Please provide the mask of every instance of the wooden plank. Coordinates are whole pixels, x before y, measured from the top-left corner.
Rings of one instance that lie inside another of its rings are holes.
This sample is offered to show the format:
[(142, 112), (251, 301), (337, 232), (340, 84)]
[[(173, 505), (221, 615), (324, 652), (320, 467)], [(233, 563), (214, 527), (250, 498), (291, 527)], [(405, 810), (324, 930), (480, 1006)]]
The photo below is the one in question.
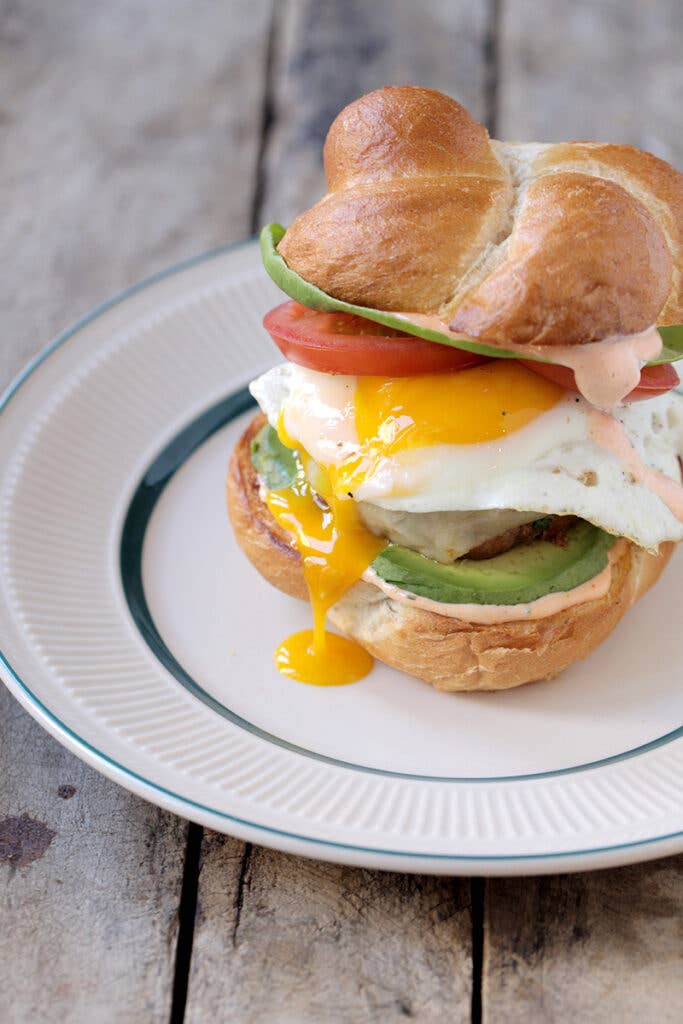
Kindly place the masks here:
[[(118, 0), (103, 6), (79, 0), (42, 5), (26, 0), (0, 6), (0, 124), (2, 132), (0, 248), (5, 256), (0, 286), (4, 336), (0, 348), (0, 386), (56, 332), (119, 289), (179, 259), (249, 233), (262, 117), (264, 72), (270, 0), (236, 0), (228, 6), (207, 1), (168, 0), (163, 6)], [(0, 879), (3, 925), (0, 929), (0, 1019), (16, 1021), (146, 1021), (167, 1019), (170, 1012), (186, 825), (125, 792), (82, 764), (52, 741), (3, 690), (0, 694)]]
[(680, 0), (615, 0), (536, 3), (532, 0), (504, 0), (499, 33), (498, 131), (501, 138), (544, 141), (583, 139), (628, 143), (651, 151), (683, 168), (683, 137), (680, 112), (683, 105), (683, 62), (680, 55), (680, 41), (683, 36), (683, 11)]
[(0, 931), (0, 1018), (7, 1021), (126, 1021), (159, 1019), (168, 1015), (174, 966), (177, 919), (186, 824), (138, 799), (86, 767), (44, 734), (2, 687), (0, 691), (0, 901), (3, 925)]
[(384, 1024), (409, 1018), (419, 1022), (469, 1021), (471, 992), (470, 889), (466, 881), (370, 872), (305, 860), (248, 847), (214, 833), (205, 837), (199, 889), (199, 900), (186, 1022), (196, 1024), (217, 1020), (245, 1022), (276, 1021), (280, 1024), (336, 1024)]
[(679, 857), (637, 866), (583, 875), (492, 881), (487, 886), (485, 924), (487, 938), (483, 987), (484, 1021), (511, 1024), (551, 1024), (569, 1021), (590, 1021), (594, 1024), (612, 1024), (616, 1022), (678, 1022), (683, 1004), (683, 972), (680, 965), (683, 948), (683, 858)]
[[(412, 1018), (418, 1021), (469, 1021), (471, 993), (471, 926), (468, 883), (354, 870), (282, 856), (209, 834), (205, 838), (186, 1019), (193, 1024), (228, 1018), (236, 1023), (267, 1020), (300, 1024), (322, 1020), (349, 1024)], [(327, 128), (338, 111), (353, 98), (381, 84), (411, 82), (446, 90), (483, 116), (485, 85), (483, 62), (486, 31), (485, 6), (447, 0), (331, 4), (322, 0), (292, 0), (278, 5), (272, 53), (269, 107), (270, 122), (261, 182), (261, 224), (276, 219), (285, 223), (322, 193), (321, 150)]]
[(0, 295), (3, 314), (3, 342), (0, 348), (0, 379), (6, 378), (57, 332), (119, 290), (175, 262), (250, 233), (254, 179), (260, 141), (267, 29), (271, 0), (233, 0), (228, 6), (207, 0), (170, 0), (162, 6), (131, 0), (118, 0), (104, 5), (75, 0), (43, 5), (27, 0), (0, 6), (0, 120), (3, 158), (0, 162), (0, 193), (3, 199), (0, 239), (4, 256)]
[[(682, 858), (593, 874), (522, 880), (492, 880), (487, 883), (484, 942), (483, 1020), (530, 1024), (588, 1020), (592, 1022), (678, 1020), (683, 992), (681, 967), (683, 894)], [(680, 130), (680, 99), (683, 94), (683, 68), (673, 41), (681, 35), (681, 8), (678, 0), (655, 0), (646, 4), (631, 0), (612, 0), (598, 5), (587, 0), (538, 4), (528, 0), (505, 0), (497, 38), (500, 62), (497, 86), (499, 136), (505, 138), (552, 140), (571, 138), (622, 141), (641, 146), (683, 166), (683, 151)]]

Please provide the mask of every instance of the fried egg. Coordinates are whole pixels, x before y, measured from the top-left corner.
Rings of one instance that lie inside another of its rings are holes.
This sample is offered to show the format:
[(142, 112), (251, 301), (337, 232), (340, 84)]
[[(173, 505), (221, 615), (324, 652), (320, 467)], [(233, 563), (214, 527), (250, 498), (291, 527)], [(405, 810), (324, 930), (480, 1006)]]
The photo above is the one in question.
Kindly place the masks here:
[(652, 551), (663, 541), (683, 539), (683, 495), (679, 457), (683, 449), (683, 396), (672, 393), (600, 413), (580, 396), (565, 390), (510, 360), (497, 360), (459, 373), (407, 378), (375, 378), (324, 374), (288, 363), (275, 367), (250, 385), (253, 396), (285, 442), (306, 452), (326, 473), (336, 495), (398, 513), (462, 512), (493, 509), (577, 516)]

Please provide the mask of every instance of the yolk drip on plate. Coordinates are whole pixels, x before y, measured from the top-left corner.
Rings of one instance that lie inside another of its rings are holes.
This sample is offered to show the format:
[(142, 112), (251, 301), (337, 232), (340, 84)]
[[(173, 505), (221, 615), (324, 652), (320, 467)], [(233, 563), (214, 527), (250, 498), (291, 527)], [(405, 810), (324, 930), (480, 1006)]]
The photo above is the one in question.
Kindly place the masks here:
[(319, 685), (342, 685), (363, 678), (372, 668), (372, 657), (356, 643), (325, 630), (326, 612), (357, 582), (387, 542), (369, 532), (361, 522), (350, 493), (364, 479), (371, 475), (381, 460), (398, 452), (438, 444), (473, 444), (498, 438), (521, 428), (557, 403), (564, 393), (563, 389), (513, 362), (498, 360), (458, 373), (399, 378), (358, 377), (353, 407), (359, 444), (357, 452), (338, 465), (324, 468), (315, 463), (287, 433), (282, 412), (277, 433), (285, 446), (299, 450), (303, 467), (292, 486), (267, 493), (267, 507), (280, 526), (290, 533), (302, 561), (313, 612), (314, 628), (292, 635), (276, 651), (276, 664), (282, 673), (303, 682)]

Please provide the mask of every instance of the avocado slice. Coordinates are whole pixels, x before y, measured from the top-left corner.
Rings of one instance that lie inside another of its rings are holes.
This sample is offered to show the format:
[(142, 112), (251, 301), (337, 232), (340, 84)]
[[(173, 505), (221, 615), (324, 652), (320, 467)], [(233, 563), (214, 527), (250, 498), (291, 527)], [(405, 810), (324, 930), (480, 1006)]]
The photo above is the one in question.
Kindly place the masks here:
[[(530, 602), (547, 594), (570, 590), (592, 578), (607, 566), (609, 549), (617, 538), (587, 522), (581, 521), (567, 533), (567, 542), (564, 546), (541, 540), (516, 547), (500, 555), (484, 560), (460, 559), (451, 564), (442, 564), (399, 545), (388, 545), (374, 560), (371, 566), (382, 579), (406, 591), (441, 603), (514, 605)], [(284, 446), (271, 426), (267, 423), (251, 441), (251, 455), (253, 464), (269, 489), (282, 489), (292, 485), (302, 468), (297, 452)]]
[[(334, 298), (315, 286), (307, 282), (288, 266), (276, 249), (286, 231), (280, 224), (273, 223), (263, 228), (260, 236), (261, 252), (265, 268), (272, 279), (287, 295), (311, 309), (352, 313), (373, 321), (425, 339), (494, 358), (518, 358), (518, 354), (505, 349), (484, 344), (468, 339), (455, 339), (438, 331), (422, 327), (392, 313), (352, 304)], [(683, 324), (658, 328), (663, 341), (663, 347), (658, 357), (646, 365), (656, 365), (673, 362), (683, 358)], [(524, 358), (542, 362), (552, 362), (530, 354)]]
[(568, 591), (591, 579), (608, 565), (608, 552), (616, 538), (587, 522), (581, 520), (568, 532), (565, 546), (542, 540), (518, 546), (498, 556), (484, 560), (470, 560), (463, 558), (449, 565), (441, 564), (403, 547), (390, 545), (376, 558), (372, 567), (382, 579), (406, 591), (441, 603), (514, 605), (531, 602), (547, 594)]

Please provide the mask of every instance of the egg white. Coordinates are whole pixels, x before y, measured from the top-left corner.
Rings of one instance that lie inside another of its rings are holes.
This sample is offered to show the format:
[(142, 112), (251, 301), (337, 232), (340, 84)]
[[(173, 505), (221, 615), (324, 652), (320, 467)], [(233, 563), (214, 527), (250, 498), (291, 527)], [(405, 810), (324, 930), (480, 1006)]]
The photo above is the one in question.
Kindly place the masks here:
[[(356, 488), (353, 499), (400, 512), (423, 512), (510, 509), (548, 514), (574, 514), (652, 551), (663, 541), (683, 539), (683, 525), (653, 489), (636, 480), (620, 457), (597, 444), (590, 434), (591, 406), (581, 397), (568, 391), (556, 405), (519, 430), (494, 440), (472, 444), (441, 444), (397, 453), (381, 460), (377, 470)], [(358, 449), (353, 402), (357, 379), (352, 376), (322, 374), (285, 362), (254, 381), (250, 390), (274, 427), (283, 409), (285, 430), (322, 466), (337, 465)], [(683, 397), (673, 392), (643, 402), (617, 407), (612, 414), (623, 426), (630, 442), (644, 463), (680, 483), (679, 455), (683, 452)]]

